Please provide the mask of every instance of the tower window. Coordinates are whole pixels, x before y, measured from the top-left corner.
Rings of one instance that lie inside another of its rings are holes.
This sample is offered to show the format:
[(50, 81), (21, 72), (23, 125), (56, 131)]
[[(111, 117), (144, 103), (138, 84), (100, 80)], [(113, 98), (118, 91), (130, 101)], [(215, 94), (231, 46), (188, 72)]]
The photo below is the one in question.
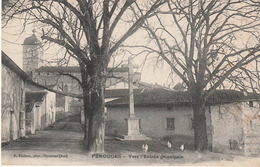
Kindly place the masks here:
[(65, 92), (68, 92), (68, 86), (69, 85), (65, 84), (64, 89)]

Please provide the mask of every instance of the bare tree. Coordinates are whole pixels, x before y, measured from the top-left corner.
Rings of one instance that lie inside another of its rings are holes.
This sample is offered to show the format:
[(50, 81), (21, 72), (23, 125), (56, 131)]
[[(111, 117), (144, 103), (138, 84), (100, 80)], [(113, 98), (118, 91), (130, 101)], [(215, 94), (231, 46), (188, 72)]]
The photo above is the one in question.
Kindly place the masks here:
[[(44, 41), (55, 43), (65, 48), (69, 54), (77, 60), (81, 70), (81, 85), (83, 89), (85, 115), (87, 126), (85, 134), (87, 147), (93, 152), (104, 152), (104, 131), (105, 127), (104, 116), (104, 98), (105, 76), (107, 72), (107, 67), (110, 60), (111, 56), (127, 38), (137, 31), (147, 18), (151, 17), (154, 13), (165, 1), (159, 0), (137, 2), (136, 0), (127, 0), (123, 1), (115, 0), (94, 1), (90, 0), (77, 0), (73, 1), (67, 0), (51, 0), (47, 1), (43, 0), (26, 1), (20, 0), (18, 4), (11, 9), (12, 13), (6, 13), (5, 16), (11, 19), (16, 16), (22, 16), (26, 23), (33, 22), (37, 22), (38, 27), (42, 27), (42, 32), (41, 36)], [(139, 8), (145, 14), (137, 18), (131, 16), (134, 14), (130, 8)], [(123, 32), (119, 27), (123, 20), (127, 21), (124, 26)], [(115, 34), (119, 29), (122, 34)]]
[(259, 5), (259, 1), (249, 0), (191, 0), (187, 1), (177, 0), (170, 0), (164, 9), (160, 13), (156, 15), (153, 21), (147, 21), (143, 28), (148, 32), (149, 40), (149, 44), (144, 46), (138, 46), (145, 48), (149, 54), (152, 52), (159, 55), (158, 60), (164, 60), (184, 83), (187, 87), (190, 94), (195, 126), (195, 146), (196, 150), (203, 150), (208, 149), (208, 144), (205, 113), (205, 103), (209, 96), (218, 88), (227, 85), (231, 88), (243, 90), (250, 88), (259, 88), (259, 70), (260, 44), (259, 36), (260, 32)]

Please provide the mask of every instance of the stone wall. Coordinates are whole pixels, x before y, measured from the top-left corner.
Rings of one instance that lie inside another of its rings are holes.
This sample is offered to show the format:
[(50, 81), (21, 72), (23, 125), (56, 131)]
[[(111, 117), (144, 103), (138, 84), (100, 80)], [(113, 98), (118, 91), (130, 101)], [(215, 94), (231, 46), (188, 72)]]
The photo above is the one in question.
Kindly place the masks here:
[(48, 125), (55, 122), (56, 118), (55, 119), (56, 111), (56, 93), (55, 93), (48, 91), (46, 98), (47, 102), (46, 100), (46, 108), (48, 117), (47, 120), (47, 125)]
[(244, 149), (245, 155), (250, 156), (260, 155), (260, 107), (259, 102), (255, 101), (251, 101), (250, 103), (249, 101), (243, 103), (243, 112), (242, 116), (244, 132)]
[[(192, 109), (189, 107), (180, 106), (172, 108), (173, 109), (168, 110), (166, 104), (161, 106), (147, 106), (143, 107), (135, 106), (135, 116), (140, 118), (140, 128), (141, 132), (147, 136), (156, 138), (160, 138), (164, 136), (173, 135), (177, 135), (194, 136), (194, 130), (192, 126)], [(121, 135), (126, 134), (126, 122), (124, 118), (127, 118), (129, 114), (129, 110), (128, 107), (107, 107), (107, 119), (106, 124), (107, 132), (112, 133), (116, 135)], [(167, 123), (166, 118), (174, 118), (174, 129), (167, 129)]]
[(37, 120), (40, 120), (41, 128), (39, 129), (43, 129), (45, 128), (49, 125), (55, 122), (56, 120), (56, 108), (55, 104), (56, 100), (56, 94), (48, 91), (47, 95), (46, 96), (39, 106), (38, 112), (39, 111), (40, 111), (40, 115), (38, 116)]
[(42, 114), (41, 107), (40, 107), (42, 104), (42, 102), (37, 102), (34, 107), (36, 108), (34, 108), (35, 114), (35, 123), (34, 121), (35, 125), (35, 130), (41, 130), (42, 129), (41, 126), (41, 118)]
[[(63, 76), (57, 73), (50, 73), (42, 72), (40, 73), (34, 73), (33, 76), (34, 80), (38, 83), (42, 84), (43, 85), (56, 85), (62, 90), (66, 92), (75, 93), (73, 94), (78, 94), (82, 93), (82, 90), (80, 86), (77, 81), (68, 76)], [(80, 73), (73, 73), (71, 74), (77, 77), (80, 78)]]
[(242, 152), (243, 142), (244, 130), (243, 132), (242, 117), (241, 119), (243, 109), (241, 107), (241, 103), (231, 103), (233, 104), (228, 104), (212, 106), (211, 109), (212, 134), (212, 145), (213, 151), (218, 152), (222, 152), (233, 153), (238, 154)]
[(254, 101), (250, 102), (248, 101), (246, 102), (240, 102), (228, 104), (212, 106), (211, 109), (211, 114), (213, 129), (212, 141), (213, 151), (245, 155), (249, 156), (253, 155), (260, 155), (260, 113), (259, 102)]
[(24, 71), (31, 76), (30, 71), (34, 71), (34, 70), (39, 68), (43, 63), (42, 59), (43, 55), (43, 49), (38, 45), (23, 45), (23, 71)]
[(22, 79), (15, 73), (13, 71), (2, 64), (2, 103), (1, 114), (2, 112), (1, 119), (2, 123), (1, 130), (1, 136), (2, 142), (6, 142), (10, 140), (14, 140), (25, 135), (25, 96), (24, 83)]
[[(33, 78), (36, 82), (41, 84), (44, 85), (56, 85), (61, 89), (66, 92), (68, 92), (76, 94), (80, 94), (82, 93), (82, 89), (81, 87), (76, 80), (68, 76), (60, 75), (59, 73), (51, 72), (43, 72), (37, 73), (39, 72), (34, 72), (33, 74)], [(120, 82), (122, 82), (122, 78), (128, 79), (128, 72), (113, 72), (112, 74), (111, 72), (106, 80), (106, 88), (108, 88), (112, 86), (112, 88), (114, 88), (113, 85), (115, 85)], [(134, 81), (139, 82), (141, 77), (140, 73), (136, 73), (134, 76)], [(75, 76), (81, 80), (81, 74), (79, 73), (70, 73), (74, 76)], [(127, 82), (125, 86), (129, 87)], [(122, 87), (117, 87), (120, 88)]]

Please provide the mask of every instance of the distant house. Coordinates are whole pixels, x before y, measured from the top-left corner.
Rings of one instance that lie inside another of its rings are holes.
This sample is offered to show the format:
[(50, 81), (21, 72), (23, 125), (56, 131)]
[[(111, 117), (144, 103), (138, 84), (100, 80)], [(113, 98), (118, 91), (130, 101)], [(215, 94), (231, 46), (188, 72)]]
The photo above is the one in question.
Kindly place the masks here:
[[(213, 151), (224, 152), (230, 152), (248, 154), (260, 154), (260, 110), (259, 106), (260, 98), (259, 94), (249, 94), (246, 97), (242, 92), (230, 90), (218, 90), (211, 95), (206, 104), (206, 120), (209, 143)], [(138, 93), (134, 95), (135, 109), (135, 116), (140, 118), (139, 123), (141, 133), (152, 138), (161, 138), (167, 136), (182, 136), (193, 140), (194, 134), (193, 114), (190, 102), (190, 98), (187, 91), (171, 91), (163, 89), (154, 89), (149, 91)], [(110, 101), (106, 103), (107, 111), (107, 117), (106, 132), (116, 136), (125, 134), (127, 128), (124, 118), (127, 118), (129, 113), (128, 109), (129, 101), (128, 97), (126, 96), (116, 100)]]
[(41, 129), (42, 125), (41, 120), (42, 122), (41, 115), (41, 108), (43, 107), (40, 107), (46, 96), (47, 92), (26, 92), (26, 113), (26, 134), (35, 134), (35, 131)]
[(29, 134), (34, 134), (36, 130), (42, 130), (49, 125), (55, 122), (56, 118), (56, 109), (55, 105), (56, 97), (56, 93), (50, 92), (51, 91), (46, 91), (32, 92), (28, 91), (27, 93), (26, 91), (26, 114), (26, 133)]
[[(34, 84), (27, 83), (26, 86), (26, 111), (31, 113), (35, 121), (33, 124), (34, 124), (34, 130), (41, 130), (48, 126), (50, 124), (56, 121), (56, 96), (60, 93), (54, 92), (53, 92), (47, 89), (48, 88), (38, 84), (39, 83), (31, 82)], [(27, 107), (30, 103), (35, 105), (34, 106), (30, 111)]]
[(45, 87), (38, 84), (32, 81), (31, 77), (22, 70), (2, 51), (2, 101), (1, 130), (2, 128), (1, 134), (2, 142), (6, 142), (10, 140), (15, 140), (19, 138), (24, 136), (29, 133), (34, 134), (36, 130), (42, 129), (55, 121), (55, 110), (56, 93), (48, 91)]

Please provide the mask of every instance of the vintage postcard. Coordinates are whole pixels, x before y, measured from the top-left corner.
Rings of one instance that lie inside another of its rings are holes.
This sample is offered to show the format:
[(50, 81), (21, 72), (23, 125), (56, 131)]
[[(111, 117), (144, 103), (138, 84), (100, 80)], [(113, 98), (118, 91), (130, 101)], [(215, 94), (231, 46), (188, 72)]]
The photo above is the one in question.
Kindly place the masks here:
[(1, 52), (1, 165), (10, 165), (117, 166), (260, 166), (260, 6), (260, 2), (256, 0), (137, 0), (3, 0), (1, 11), (1, 39), (2, 43)]

